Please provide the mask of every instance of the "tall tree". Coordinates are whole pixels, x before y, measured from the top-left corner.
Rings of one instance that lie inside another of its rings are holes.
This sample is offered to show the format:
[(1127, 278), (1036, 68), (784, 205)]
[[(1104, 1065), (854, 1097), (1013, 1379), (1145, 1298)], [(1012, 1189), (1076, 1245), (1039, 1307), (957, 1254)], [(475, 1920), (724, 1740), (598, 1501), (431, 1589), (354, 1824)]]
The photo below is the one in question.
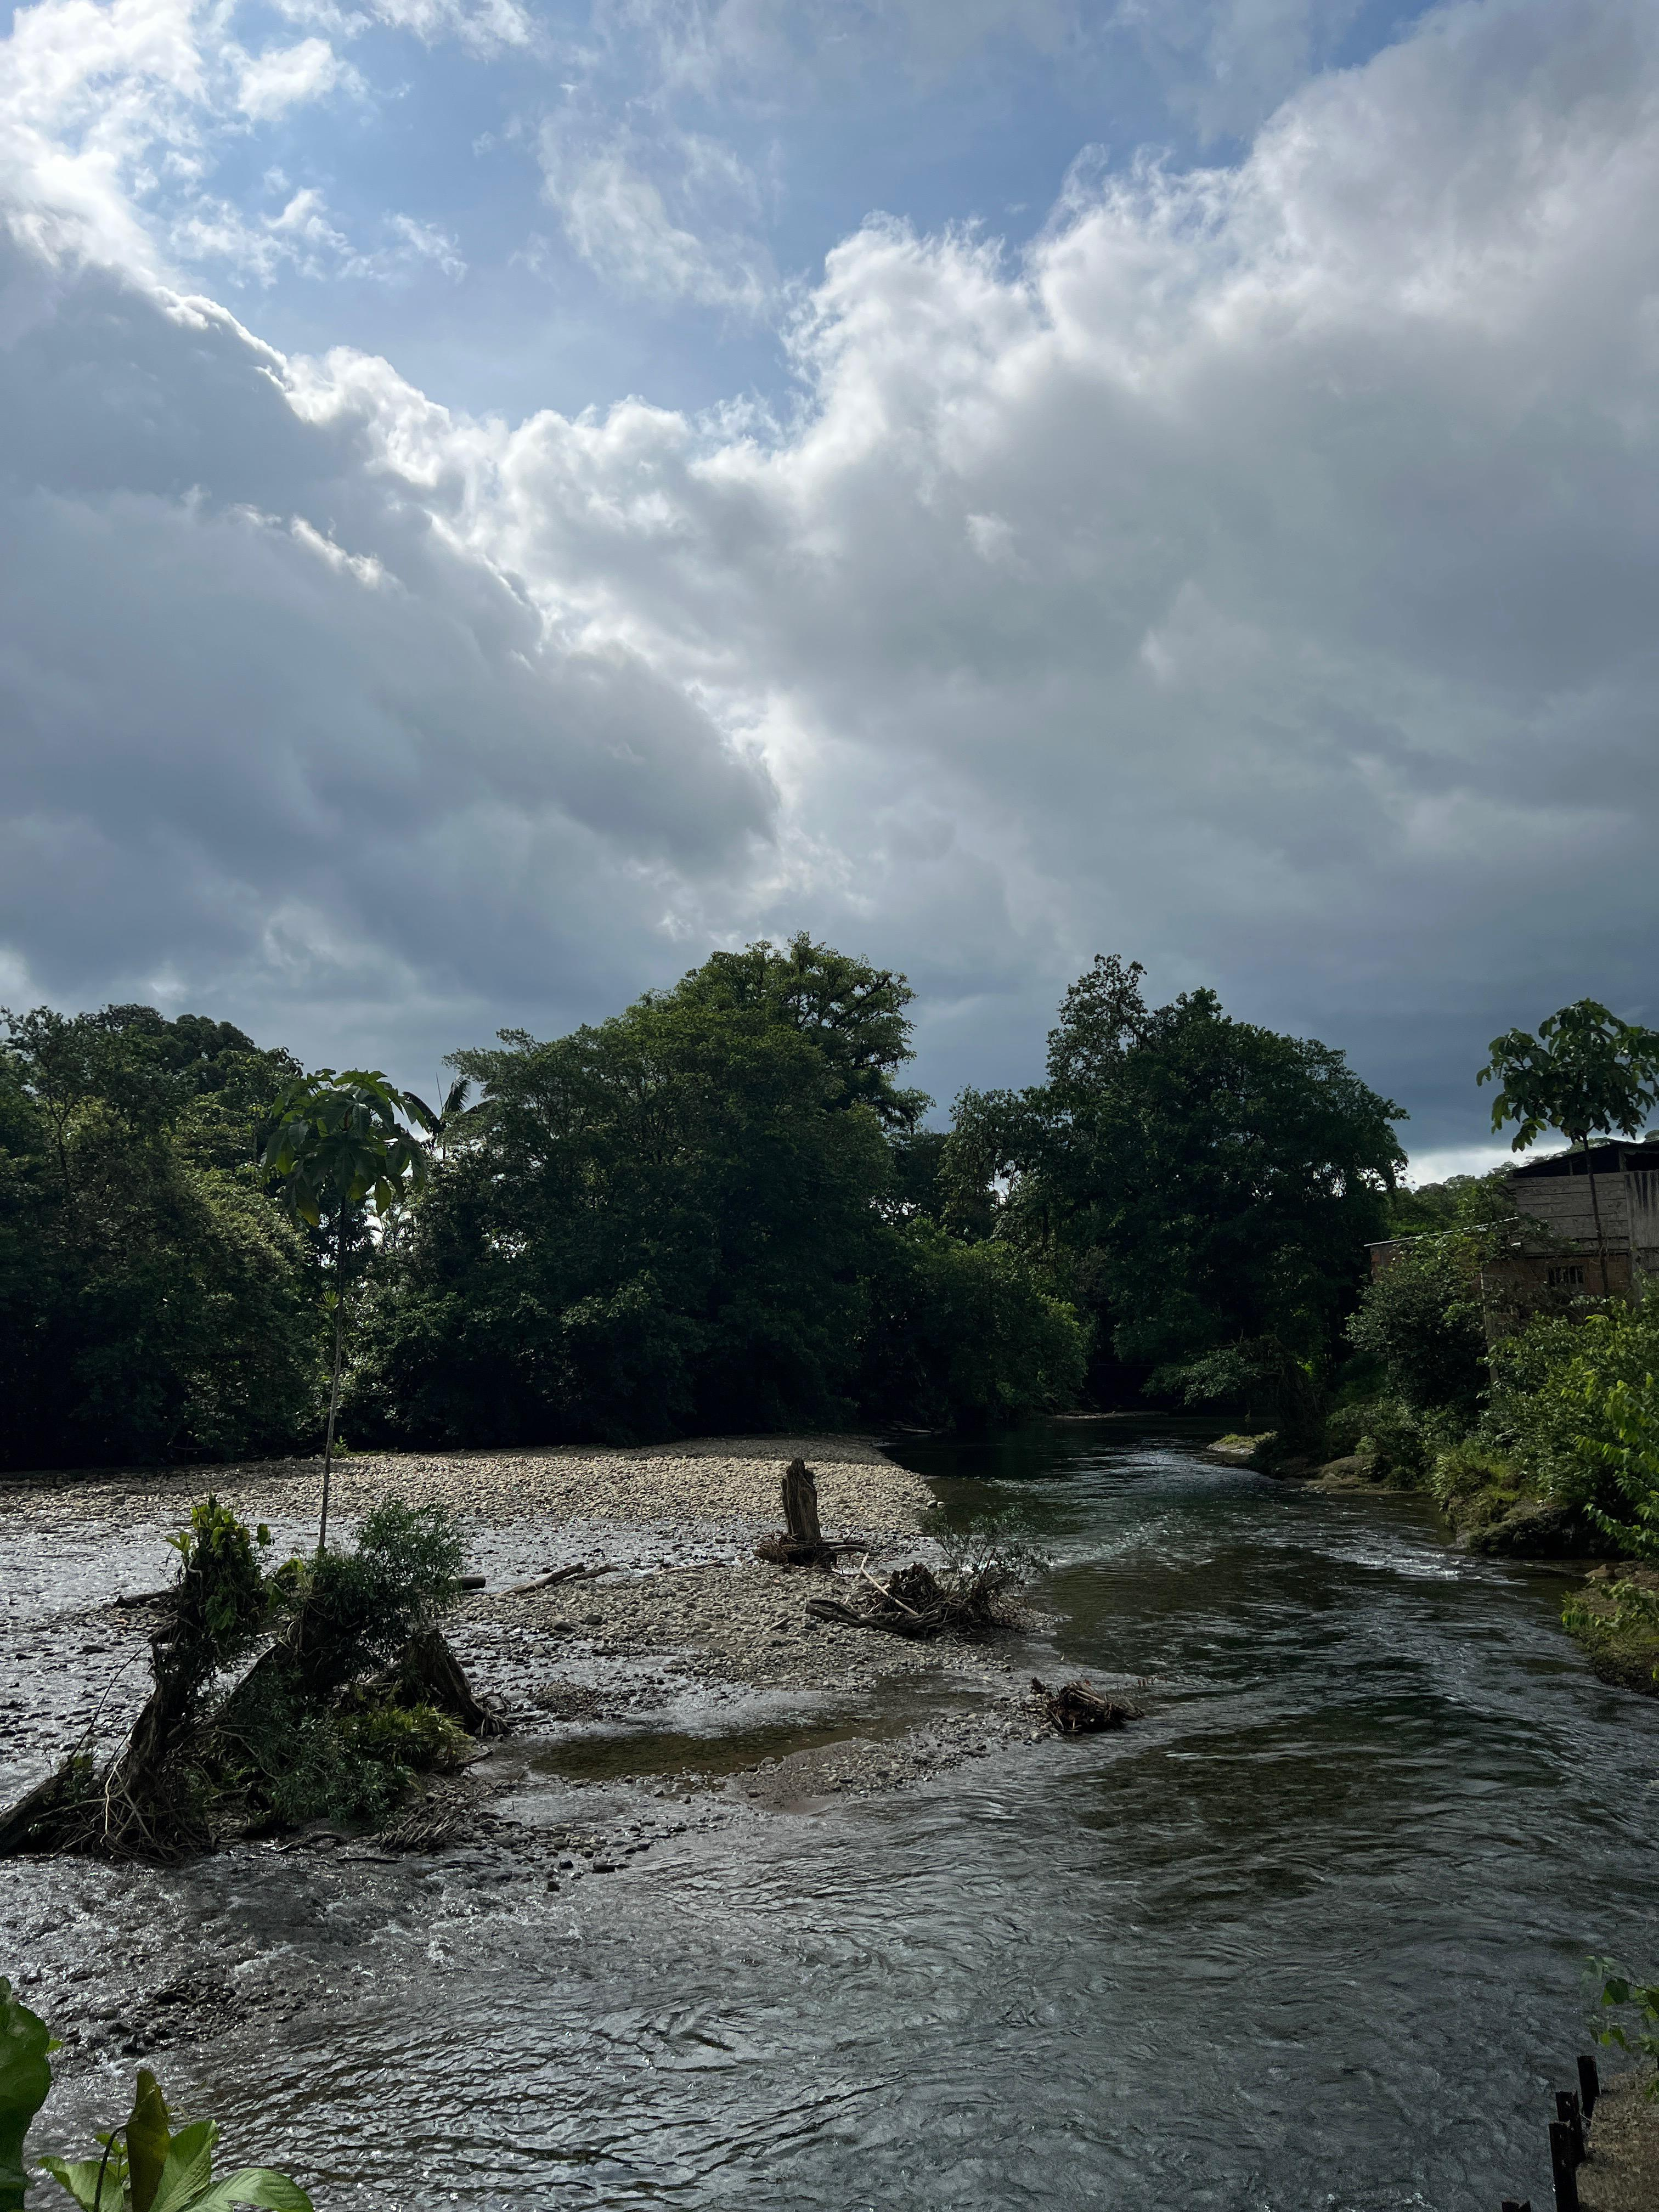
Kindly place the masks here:
[(1491, 1042), (1488, 1064), (1477, 1073), (1477, 1084), (1497, 1083), (1491, 1123), (1495, 1133), (1511, 1122), (1518, 1124), (1511, 1150), (1524, 1151), (1551, 1127), (1560, 1131), (1583, 1155), (1592, 1204), (1602, 1295), (1610, 1288), (1604, 1231), (1589, 1152), (1592, 1137), (1616, 1133), (1636, 1137), (1659, 1107), (1659, 1032), (1621, 1021), (1598, 1002), (1586, 999), (1565, 1006), (1540, 1023), (1536, 1036), (1516, 1028)]
[(949, 1172), (963, 1220), (998, 1191), (994, 1231), (1048, 1255), (1058, 1281), (1097, 1316), (1106, 1364), (1096, 1379), (1109, 1392), (1136, 1378), (1172, 1385), (1197, 1362), (1206, 1376), (1240, 1370), (1240, 1360), (1272, 1370), (1281, 1401), (1305, 1396), (1301, 1378), (1328, 1355), (1364, 1269), (1365, 1242), (1383, 1233), (1382, 1200), (1404, 1158), (1392, 1126), (1401, 1111), (1355, 1076), (1340, 1051), (1227, 1018), (1213, 992), (1200, 989), (1157, 1009), (1146, 1004), (1139, 964), (1102, 956), (1067, 993), (1049, 1043), (1047, 1083), (1020, 1093), (965, 1093), (957, 1104)]
[(254, 1160), (259, 1109), (295, 1064), (284, 1054), (263, 1052), (239, 1030), (187, 1016), (171, 1021), (149, 1007), (118, 1006), (71, 1018), (45, 1008), (0, 1018), (0, 1460), (15, 1466), (147, 1462), (292, 1449), (313, 1419), (317, 1352), (305, 1246), (260, 1188)]

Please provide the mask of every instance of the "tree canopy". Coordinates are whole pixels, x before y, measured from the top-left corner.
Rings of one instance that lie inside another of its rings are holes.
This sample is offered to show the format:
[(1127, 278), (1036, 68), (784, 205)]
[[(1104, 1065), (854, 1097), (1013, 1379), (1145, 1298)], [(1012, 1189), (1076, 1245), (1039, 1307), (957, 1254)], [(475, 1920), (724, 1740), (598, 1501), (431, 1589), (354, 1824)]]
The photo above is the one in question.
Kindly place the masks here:
[(949, 1174), (957, 1209), (966, 1218), (1000, 1187), (995, 1231), (1048, 1261), (1098, 1322), (1097, 1384), (1115, 1395), (1133, 1376), (1178, 1387), (1178, 1370), (1228, 1347), (1262, 1347), (1268, 1360), (1325, 1358), (1364, 1273), (1365, 1243), (1387, 1233), (1383, 1201), (1405, 1158), (1393, 1128), (1401, 1111), (1362, 1083), (1340, 1051), (1228, 1018), (1211, 990), (1188, 992), (1161, 1008), (1146, 1004), (1139, 965), (1102, 956), (1067, 993), (1048, 1046), (1047, 1083), (1020, 1092), (968, 1092), (958, 1101)]
[(228, 1456), (288, 1447), (310, 1420), (317, 1397), (318, 1329), (308, 1285), (309, 1250), (262, 1189), (255, 1164), (263, 1109), (297, 1066), (286, 1053), (261, 1052), (241, 1030), (188, 1015), (171, 1022), (150, 1008), (120, 1006), (70, 1018), (46, 1009), (0, 1018), (0, 1383), (6, 1463), (22, 1466)]
[(925, 1125), (930, 1101), (908, 1085), (913, 994), (904, 976), (803, 936), (723, 951), (607, 1019), (547, 1040), (507, 1030), (491, 1046), (458, 1051), (440, 1115), (365, 1071), (311, 1074), (226, 1024), (128, 1006), (70, 1018), (44, 1009), (9, 1019), (0, 1076), (0, 1290), (16, 1464), (216, 1456), (324, 1443), (333, 1396), (325, 1310), (349, 1275), (355, 1310), (338, 1341), (339, 1413), (350, 1441), (483, 1445), (867, 1422), (945, 1425), (1010, 1420), (1085, 1399), (1120, 1405), (1147, 1388), (1192, 1400), (1300, 1389), (1336, 1345), (1401, 1157), (1393, 1109), (1327, 1047), (1231, 1018), (1208, 990), (1149, 1006), (1138, 964), (1102, 957), (1065, 994), (1042, 1083), (1023, 1091), (964, 1092), (949, 1131)]

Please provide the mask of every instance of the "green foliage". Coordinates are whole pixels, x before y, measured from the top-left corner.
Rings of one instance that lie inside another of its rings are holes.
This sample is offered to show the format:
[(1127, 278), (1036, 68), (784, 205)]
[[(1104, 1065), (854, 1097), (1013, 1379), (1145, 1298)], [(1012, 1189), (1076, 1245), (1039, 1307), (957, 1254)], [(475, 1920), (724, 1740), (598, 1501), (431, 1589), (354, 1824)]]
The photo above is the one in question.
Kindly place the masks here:
[[(325, 1553), (344, 1339), (349, 1257), (365, 1240), (365, 1212), (370, 1197), (383, 1224), (406, 1197), (424, 1187), (429, 1167), (428, 1148), (404, 1123), (406, 1119), (430, 1136), (440, 1131), (440, 1120), (415, 1094), (394, 1089), (378, 1071), (351, 1070), (341, 1075), (325, 1068), (313, 1076), (295, 1075), (271, 1109), (272, 1125), (261, 1155), (261, 1167), (290, 1213), (318, 1231), (328, 1222), (333, 1273), (327, 1299), (334, 1318), (317, 1554)], [(453, 1091), (445, 1110), (450, 1112), (459, 1094)]]
[(1469, 1255), (1454, 1237), (1443, 1235), (1419, 1238), (1392, 1258), (1382, 1272), (1366, 1283), (1346, 1329), (1350, 1343), (1377, 1362), (1392, 1395), (1419, 1413), (1445, 1408), (1472, 1420), (1487, 1377), (1486, 1337), (1480, 1303), (1478, 1274)]
[(734, 952), (718, 951), (668, 994), (651, 994), (645, 1003), (758, 1013), (767, 1026), (787, 1026), (811, 1042), (830, 1077), (836, 1104), (867, 1105), (885, 1129), (908, 1133), (930, 1102), (924, 1093), (896, 1086), (894, 1073), (910, 1055), (910, 1022), (906, 1010), (915, 997), (904, 976), (845, 955), (800, 933), (781, 950), (763, 940)]
[(21, 2154), (27, 2129), (49, 2092), (52, 2077), (48, 2054), (58, 2046), (43, 2021), (14, 1996), (9, 1981), (0, 1976), (0, 2212), (22, 2212), (28, 2179)]
[(1413, 1487), (1428, 1472), (1434, 1443), (1418, 1413), (1398, 1399), (1381, 1396), (1344, 1405), (1327, 1417), (1326, 1447), (1332, 1456), (1358, 1456), (1368, 1462), (1372, 1477), (1399, 1487)]
[(419, 1632), (432, 1626), (455, 1595), (463, 1559), (462, 1540), (452, 1515), (441, 1505), (416, 1506), (391, 1497), (374, 1507), (359, 1527), (354, 1551), (324, 1553), (309, 1564), (283, 1595), (295, 1622), (291, 1644), (313, 1695), (354, 1680), (368, 1668), (391, 1661)]
[(1541, 1021), (1536, 1036), (1516, 1028), (1492, 1041), (1489, 1063), (1477, 1075), (1477, 1082), (1498, 1084), (1491, 1124), (1495, 1133), (1511, 1121), (1518, 1125), (1512, 1148), (1524, 1150), (1552, 1127), (1582, 1147), (1594, 1133), (1617, 1131), (1634, 1137), (1659, 1104), (1659, 1032), (1625, 1023), (1594, 1000), (1583, 999)]
[(1483, 1528), (1505, 1517), (1529, 1496), (1523, 1478), (1513, 1462), (1487, 1439), (1476, 1436), (1462, 1439), (1436, 1453), (1428, 1471), (1428, 1488), (1437, 1503), (1460, 1528)]
[(314, 1228), (356, 1212), (372, 1198), (378, 1214), (387, 1218), (409, 1194), (423, 1187), (428, 1158), (423, 1142), (403, 1125), (406, 1119), (428, 1133), (438, 1127), (438, 1118), (414, 1093), (398, 1091), (377, 1071), (325, 1069), (293, 1078), (270, 1109), (271, 1127), (260, 1155), (261, 1165), (291, 1213)]
[(612, 1019), (545, 1044), (509, 1031), (497, 1050), (457, 1054), (455, 1065), (482, 1089), (462, 1139), (437, 1167), (390, 1276), (367, 1311), (362, 1355), (347, 1400), (353, 1433), (420, 1441), (495, 1443), (562, 1437), (617, 1438), (850, 1419), (871, 1279), (886, 1247), (880, 1208), (893, 1172), (883, 1122), (908, 1115), (911, 1101), (891, 1084), (894, 1060), (906, 1049), (902, 981), (799, 941), (786, 959), (765, 947), (717, 957), (670, 992), (651, 994)]
[(280, 1735), (281, 1752), (262, 1779), (261, 1796), (276, 1821), (294, 1827), (318, 1820), (337, 1826), (379, 1826), (423, 1773), (453, 1771), (466, 1763), (477, 1748), (459, 1724), (428, 1705), (399, 1706), (377, 1699), (331, 1711), (291, 1713)]
[(1589, 1963), (1601, 1987), (1598, 2002), (1601, 2011), (1630, 2010), (1635, 2014), (1635, 2022), (1628, 2027), (1620, 2021), (1607, 2021), (1596, 2028), (1597, 2039), (1605, 2045), (1639, 2052), (1653, 2061), (1656, 2070), (1644, 2084), (1644, 2095), (1659, 2097), (1659, 1984), (1644, 1985), (1633, 1981), (1608, 1959), (1595, 1959)]
[(1598, 1570), (1563, 1602), (1562, 1625), (1586, 1648), (1595, 1672), (1604, 1679), (1650, 1693), (1659, 1692), (1659, 1587), (1617, 1577), (1606, 1569)]
[(1024, 1255), (1001, 1243), (964, 1243), (923, 1218), (892, 1235), (873, 1279), (859, 1398), (866, 1413), (933, 1427), (993, 1425), (1015, 1422), (1073, 1403), (1083, 1379), (1087, 1358), (1087, 1335), (1070, 1305), (1051, 1295)]
[(969, 1230), (989, 1212), (993, 1231), (1037, 1260), (1099, 1322), (1095, 1385), (1107, 1395), (1231, 1348), (1272, 1375), (1281, 1428), (1309, 1420), (1310, 1372), (1326, 1361), (1364, 1267), (1364, 1245), (1384, 1233), (1383, 1197), (1404, 1158), (1391, 1127), (1400, 1111), (1360, 1083), (1337, 1051), (1228, 1018), (1211, 991), (1188, 993), (1162, 1009), (1146, 1006), (1138, 964), (1103, 957), (1068, 993), (1049, 1044), (1048, 1083), (1022, 1093), (965, 1093), (958, 1102), (947, 1164), (951, 1218)]
[(1650, 1370), (1638, 1381), (1620, 1375), (1607, 1380), (1597, 1360), (1599, 1341), (1564, 1382), (1565, 1389), (1578, 1389), (1583, 1395), (1581, 1453), (1594, 1471), (1611, 1474), (1621, 1510), (1609, 1510), (1595, 1503), (1588, 1509), (1597, 1527), (1627, 1556), (1659, 1559), (1659, 1388)]
[(210, 1686), (216, 1674), (242, 1656), (266, 1625), (271, 1597), (258, 1554), (271, 1540), (264, 1526), (253, 1534), (212, 1495), (193, 1507), (189, 1528), (167, 1540), (181, 1558), (179, 1575), (170, 1598), (168, 1634), (156, 1655), (158, 1683), (166, 1678), (171, 1702), (180, 1713)]
[(1651, 1556), (1659, 1486), (1659, 1416), (1652, 1378), (1659, 1370), (1659, 1291), (1650, 1290), (1635, 1308), (1618, 1303), (1576, 1320), (1559, 1316), (1541, 1316), (1492, 1351), (1494, 1388), (1486, 1427), (1506, 1445), (1532, 1486), (1544, 1498), (1582, 1510), (1605, 1536), (1632, 1553)]
[(171, 1024), (149, 1008), (113, 1008), (71, 1019), (45, 1010), (4, 1017), (0, 1056), (0, 1399), (7, 1407), (0, 1464), (27, 1467), (217, 1458), (292, 1449), (316, 1419), (318, 1336), (306, 1246), (259, 1188), (254, 1164), (258, 1098), (294, 1064), (283, 1054), (258, 1053), (238, 1030), (186, 1016)]
[[(199, 2122), (175, 2131), (154, 2074), (140, 2069), (132, 2109), (123, 2125), (98, 2136), (101, 2154), (75, 2162), (48, 2156), (40, 2165), (87, 2212), (234, 2212), (236, 2207), (258, 2207), (260, 2212), (313, 2212), (309, 2198), (291, 2179), (268, 2168), (241, 2168), (216, 2183), (211, 2174), (212, 2154), (219, 2132), (216, 2123)], [(49, 2053), (59, 2047), (39, 2017), (13, 1997), (9, 1984), (0, 1977), (0, 2212), (22, 2212), (28, 2179), (21, 2152), (27, 2128), (49, 2094), (52, 2081)]]
[(133, 2107), (125, 2125), (97, 2138), (104, 2147), (101, 2156), (70, 2162), (52, 2156), (41, 2160), (42, 2168), (72, 2197), (83, 2212), (233, 2212), (235, 2207), (260, 2208), (260, 2212), (313, 2212), (309, 2197), (290, 2179), (269, 2168), (244, 2167), (215, 2183), (211, 2162), (220, 2129), (213, 2121), (198, 2122), (174, 2130), (155, 2076), (147, 2069), (140, 2069)]

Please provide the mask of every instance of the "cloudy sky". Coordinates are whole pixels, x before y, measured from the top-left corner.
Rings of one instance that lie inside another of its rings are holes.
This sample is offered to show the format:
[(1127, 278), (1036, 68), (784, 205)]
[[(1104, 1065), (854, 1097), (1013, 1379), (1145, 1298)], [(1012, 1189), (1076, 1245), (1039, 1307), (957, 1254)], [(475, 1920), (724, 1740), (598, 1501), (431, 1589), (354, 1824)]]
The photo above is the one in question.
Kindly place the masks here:
[(129, 998), (223, 1015), (315, 1060), (378, 1062), (425, 1087), (442, 1053), (509, 1023), (553, 1034), (737, 941), (803, 927), (907, 970), (921, 993), (921, 1078), (934, 1091), (1033, 1077), (1059, 990), (1101, 948), (1143, 959), (1159, 993), (1213, 982), (1231, 1011), (1334, 1042), (1413, 1113), (1407, 1141), (1431, 1165), (1486, 1139), (1473, 1073), (1492, 1034), (1586, 993), (1659, 1023), (1656, 562), (1659, 519), (1659, 12), (1650, 0), (1476, 0), (1425, 9), (1351, 0), (42, 0), (14, 14), (0, 79), (0, 998), (78, 1006)]

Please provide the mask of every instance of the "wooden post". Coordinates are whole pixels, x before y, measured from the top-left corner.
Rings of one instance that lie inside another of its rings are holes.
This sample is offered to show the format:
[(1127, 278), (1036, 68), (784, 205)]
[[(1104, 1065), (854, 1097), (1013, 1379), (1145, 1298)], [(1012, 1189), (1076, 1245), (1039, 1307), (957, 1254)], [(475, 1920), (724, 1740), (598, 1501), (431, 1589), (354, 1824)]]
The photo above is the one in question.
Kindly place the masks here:
[(1550, 2123), (1548, 2131), (1556, 2212), (1580, 2212), (1571, 2130), (1561, 2122)]
[(1599, 2076), (1596, 2059), (1591, 2055), (1580, 2055), (1576, 2060), (1583, 2118), (1587, 2123), (1591, 2119), (1599, 2094)]
[(1568, 2128), (1571, 2136), (1575, 2165), (1583, 2162), (1586, 2154), (1582, 2113), (1578, 2094), (1574, 2092), (1558, 2092), (1555, 2098), (1558, 2120)]

